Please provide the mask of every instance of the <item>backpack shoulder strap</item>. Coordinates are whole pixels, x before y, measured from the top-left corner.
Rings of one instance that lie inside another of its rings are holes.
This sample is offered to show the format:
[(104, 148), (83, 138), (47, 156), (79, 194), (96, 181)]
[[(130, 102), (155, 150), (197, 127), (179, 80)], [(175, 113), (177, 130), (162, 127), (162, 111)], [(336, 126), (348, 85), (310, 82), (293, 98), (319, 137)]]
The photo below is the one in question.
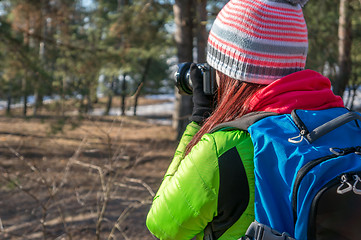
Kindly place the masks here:
[(307, 128), (300, 118), (298, 116), (296, 110), (294, 110), (291, 114), (293, 119), (295, 123), (301, 131), (300, 134), (305, 137), (311, 143), (330, 132), (343, 125), (354, 120), (361, 120), (361, 115), (355, 112), (351, 111), (337, 117), (315, 128), (313, 131), (309, 132)]
[(279, 114), (272, 112), (251, 112), (235, 120), (229, 122), (225, 122), (218, 125), (211, 129), (210, 132), (211, 133), (218, 131), (222, 129), (236, 129), (243, 130), (247, 131), (248, 127), (260, 120), (269, 116), (274, 116), (279, 115)]
[(296, 240), (293, 238), (287, 233), (286, 232), (280, 233), (274, 229), (273, 229), (266, 225), (260, 223), (255, 220), (256, 221), (252, 222), (247, 231), (244, 237), (243, 237), (239, 240)]

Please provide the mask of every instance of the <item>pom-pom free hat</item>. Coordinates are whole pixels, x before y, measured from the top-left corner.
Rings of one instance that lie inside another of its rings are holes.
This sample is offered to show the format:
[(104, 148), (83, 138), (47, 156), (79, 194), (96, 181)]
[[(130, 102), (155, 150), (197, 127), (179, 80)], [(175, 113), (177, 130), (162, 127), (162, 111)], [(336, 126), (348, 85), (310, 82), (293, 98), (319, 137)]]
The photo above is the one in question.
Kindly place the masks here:
[(278, 79), (287, 75), (304, 69), (306, 61), (308, 46), (307, 28), (301, 7), (308, 1), (304, 0), (231, 0), (225, 6), (218, 15), (213, 25), (208, 38), (207, 61), (212, 67), (233, 78), (243, 81), (262, 84), (268, 84)]

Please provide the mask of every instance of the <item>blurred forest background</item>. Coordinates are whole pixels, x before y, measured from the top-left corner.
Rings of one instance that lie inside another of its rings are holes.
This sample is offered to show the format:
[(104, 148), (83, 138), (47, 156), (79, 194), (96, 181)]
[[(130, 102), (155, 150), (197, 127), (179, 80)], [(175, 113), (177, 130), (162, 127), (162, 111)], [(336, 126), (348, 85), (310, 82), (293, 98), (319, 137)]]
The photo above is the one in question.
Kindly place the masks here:
[[(196, 0), (0, 0), (0, 200), (0, 239), (153, 239), (145, 227), (145, 217), (153, 196), (170, 161), (179, 137), (187, 123), (192, 109), (191, 96), (180, 96), (174, 88), (173, 73), (178, 62), (205, 62), (205, 54), (208, 32), (217, 13), (229, 1)], [(357, 93), (361, 83), (361, 0), (310, 0), (304, 9), (309, 35), (309, 53), (306, 67), (321, 72), (331, 79), (334, 92), (342, 97), (349, 108), (359, 111), (357, 103), (361, 98)], [(174, 95), (174, 108), (172, 126), (155, 124), (137, 116), (137, 106), (163, 102), (159, 100), (150, 100), (146, 95)], [(119, 116), (109, 116), (112, 108), (119, 109)], [(100, 117), (91, 114), (97, 109), (102, 109)], [(131, 106), (132, 112), (127, 111)]]
[[(125, 115), (126, 99), (131, 98), (135, 116), (139, 96), (150, 94), (173, 93), (172, 67), (178, 62), (190, 61), (204, 62), (208, 30), (219, 10), (227, 1), (199, 0), (195, 1), (165, 0), (74, 0), (1, 0), (0, 5), (0, 99), (7, 114), (11, 114), (14, 103), (22, 104), (21, 115), (26, 116), (37, 116), (45, 100), (50, 98), (55, 100), (55, 107), (60, 116), (64, 116), (69, 109), (84, 113), (91, 111), (98, 102), (100, 96), (104, 98), (102, 104), (105, 114), (109, 113), (116, 96), (121, 99), (121, 114)], [(359, 85), (361, 76), (361, 2), (357, 0), (325, 0), (323, 1), (310, 1), (306, 6), (304, 11), (309, 30), (310, 43), (307, 67), (322, 72), (332, 80), (334, 92), (342, 97), (348, 89), (346, 104), (352, 108), (355, 88)], [(177, 96), (173, 125), (180, 133), (187, 123), (184, 119), (190, 114), (192, 102), (189, 97)], [(65, 103), (69, 98), (74, 100), (70, 106)], [(29, 113), (28, 105), (33, 106)]]

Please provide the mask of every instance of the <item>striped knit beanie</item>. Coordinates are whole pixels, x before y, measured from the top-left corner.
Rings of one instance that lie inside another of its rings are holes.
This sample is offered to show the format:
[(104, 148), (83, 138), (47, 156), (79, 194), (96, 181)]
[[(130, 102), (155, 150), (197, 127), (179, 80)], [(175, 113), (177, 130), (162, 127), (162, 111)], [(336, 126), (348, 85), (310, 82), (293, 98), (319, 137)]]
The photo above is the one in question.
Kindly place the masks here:
[(212, 67), (229, 76), (235, 79), (243, 81), (261, 84), (268, 84), (282, 77), (297, 71), (303, 70), (305, 66), (308, 46), (307, 27), (303, 16), (302, 7), (308, 0), (230, 0), (219, 13), (211, 29), (208, 40), (207, 61)]

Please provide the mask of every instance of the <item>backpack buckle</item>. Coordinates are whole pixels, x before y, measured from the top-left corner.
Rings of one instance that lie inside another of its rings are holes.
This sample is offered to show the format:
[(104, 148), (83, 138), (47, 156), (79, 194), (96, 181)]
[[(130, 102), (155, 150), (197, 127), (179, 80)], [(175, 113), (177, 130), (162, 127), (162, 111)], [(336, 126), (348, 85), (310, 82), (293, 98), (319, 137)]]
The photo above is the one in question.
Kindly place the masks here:
[(355, 181), (353, 185), (353, 192), (356, 194), (361, 195), (361, 189), (358, 189), (357, 186), (358, 183), (361, 182), (361, 178), (357, 175), (355, 175), (353, 176)]
[(341, 176), (341, 184), (337, 189), (337, 193), (339, 194), (343, 194), (348, 192), (352, 190), (353, 190), (353, 186), (348, 182), (348, 179), (346, 175), (345, 174)]
[(304, 138), (304, 137), (307, 133), (307, 131), (305, 130), (301, 130), (299, 135), (294, 137), (289, 138), (288, 141), (288, 142), (296, 144), (302, 142)]
[(246, 232), (245, 236), (238, 240), (295, 240), (295, 239), (291, 237), (288, 233), (284, 232), (282, 234), (268, 226), (267, 226), (256, 221), (253, 221)]

